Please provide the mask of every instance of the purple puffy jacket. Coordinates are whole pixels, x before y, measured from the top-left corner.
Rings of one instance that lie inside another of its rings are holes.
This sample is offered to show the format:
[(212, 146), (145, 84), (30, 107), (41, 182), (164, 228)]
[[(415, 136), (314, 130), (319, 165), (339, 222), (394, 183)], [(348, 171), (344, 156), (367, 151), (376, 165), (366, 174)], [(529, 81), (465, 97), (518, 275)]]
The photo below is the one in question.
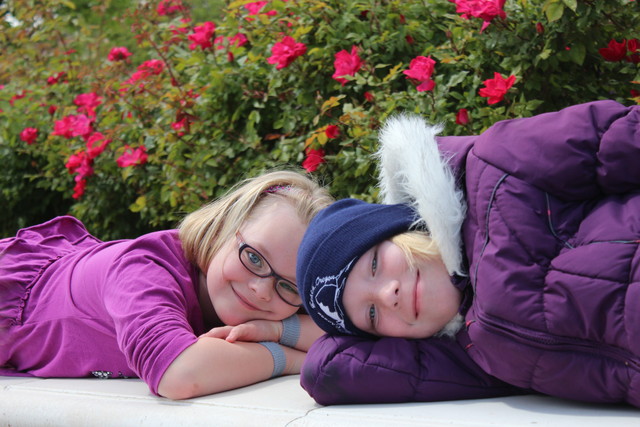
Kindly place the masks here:
[[(499, 122), (477, 137), (437, 137), (437, 145), (465, 194), (466, 210), (459, 243), (454, 235), (442, 247), (457, 243), (465, 255), (468, 286), (474, 297), (465, 315), (465, 325), (454, 338), (432, 338), (421, 340), (390, 338), (374, 340), (343, 336), (323, 336), (309, 351), (301, 375), (302, 386), (321, 404), (447, 400), (486, 397), (533, 391), (559, 397), (592, 402), (624, 402), (640, 406), (640, 106), (626, 107), (613, 101), (599, 101), (529, 118)], [(399, 135), (406, 145), (404, 151), (412, 153), (422, 141), (408, 130)], [(395, 183), (384, 183), (393, 192)], [(424, 187), (434, 184), (425, 177)]]

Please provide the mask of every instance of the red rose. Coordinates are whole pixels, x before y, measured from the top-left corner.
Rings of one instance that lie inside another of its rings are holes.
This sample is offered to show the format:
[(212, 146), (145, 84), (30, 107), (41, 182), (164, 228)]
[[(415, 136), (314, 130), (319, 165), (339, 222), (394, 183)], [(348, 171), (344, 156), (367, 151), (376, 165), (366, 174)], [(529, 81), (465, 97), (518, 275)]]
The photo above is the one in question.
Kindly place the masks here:
[(89, 136), (86, 143), (87, 155), (92, 159), (96, 157), (104, 151), (106, 147), (112, 140), (106, 138), (101, 132), (95, 132)]
[(157, 13), (161, 16), (174, 14), (176, 12), (181, 11), (185, 8), (180, 0), (161, 0), (157, 7)]
[(125, 47), (115, 47), (113, 48), (112, 48), (108, 55), (108, 60), (111, 61), (118, 61), (125, 60), (130, 56), (133, 54)]
[(22, 130), (19, 135), (20, 139), (25, 142), (29, 145), (33, 144), (37, 138), (38, 134), (38, 129), (30, 127), (29, 127)]
[(488, 104), (491, 105), (501, 101), (506, 93), (511, 88), (517, 78), (512, 75), (505, 79), (500, 75), (502, 74), (496, 72), (493, 79), (484, 80), (485, 87), (479, 90), (479, 95), (488, 98)]
[(607, 48), (600, 48), (599, 52), (603, 58), (607, 61), (614, 62), (620, 61), (626, 57), (627, 50), (626, 46), (627, 42), (624, 38), (619, 44), (615, 39), (611, 39), (609, 43)]
[(85, 179), (79, 175), (77, 175), (75, 181), (76, 183), (74, 187), (74, 192), (72, 196), (75, 200), (81, 198), (85, 191), (86, 185), (86, 179)]
[(462, 18), (467, 19), (470, 17), (476, 17), (484, 20), (481, 30), (481, 32), (485, 30), (492, 20), (497, 17), (504, 19), (506, 18), (506, 14), (503, 9), (506, 0), (449, 0), (456, 4), (456, 12), (460, 14)]
[(468, 110), (464, 108), (461, 109), (460, 108), (456, 114), (456, 123), (459, 125), (466, 125), (469, 123), (469, 119)]
[(135, 166), (144, 164), (147, 162), (148, 156), (146, 153), (146, 149), (143, 145), (135, 149), (134, 149), (128, 145), (125, 145), (125, 149), (123, 154), (118, 157), (116, 161), (118, 166), (123, 168), (131, 166)]
[(279, 70), (288, 66), (298, 57), (306, 53), (307, 48), (304, 43), (297, 43), (291, 36), (285, 36), (281, 42), (275, 43), (271, 50), (272, 54), (266, 61), (270, 64), (277, 64), (276, 69)]
[(362, 67), (363, 63), (358, 54), (358, 48), (354, 45), (353, 45), (350, 52), (343, 50), (335, 54), (334, 66), (335, 70), (332, 78), (339, 82), (343, 86), (349, 81), (343, 78), (343, 76), (348, 75), (353, 76)]
[(95, 92), (91, 92), (78, 95), (74, 100), (74, 104), (78, 106), (78, 112), (82, 113), (86, 113), (88, 117), (95, 118), (95, 110), (102, 102), (102, 97), (98, 96)]
[(189, 47), (192, 50), (196, 49), (199, 45), (203, 51), (204, 50), (213, 46), (212, 42), (215, 34), (216, 27), (213, 22), (207, 21), (202, 25), (194, 27), (194, 33), (189, 35), (187, 38), (193, 42)]
[(407, 77), (421, 83), (416, 87), (419, 92), (432, 90), (435, 86), (435, 82), (431, 78), (435, 65), (435, 61), (430, 57), (419, 56), (411, 60), (409, 70), (402, 71)]
[(324, 150), (320, 149), (314, 149), (308, 148), (306, 151), (306, 157), (301, 166), (310, 173), (316, 171), (319, 165), (325, 162), (324, 158), (325, 154)]
[(340, 133), (339, 127), (336, 125), (328, 125), (325, 130), (325, 135), (330, 139), (336, 138)]
[(68, 139), (77, 136), (86, 136), (92, 131), (91, 122), (84, 114), (80, 114), (78, 115), (70, 115), (66, 116), (61, 120), (56, 121), (54, 124), (54, 128), (53, 135), (63, 136)]

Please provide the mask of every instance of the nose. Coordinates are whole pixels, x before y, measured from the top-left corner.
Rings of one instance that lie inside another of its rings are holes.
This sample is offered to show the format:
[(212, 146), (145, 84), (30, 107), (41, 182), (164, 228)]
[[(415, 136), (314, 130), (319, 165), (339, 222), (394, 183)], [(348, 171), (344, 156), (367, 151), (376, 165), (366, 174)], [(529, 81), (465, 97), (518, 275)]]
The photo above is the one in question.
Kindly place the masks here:
[(398, 280), (393, 279), (389, 280), (380, 287), (379, 294), (380, 304), (390, 309), (394, 310), (399, 307), (399, 290), (400, 284)]
[(249, 287), (256, 295), (260, 299), (266, 301), (270, 301), (272, 296), (273, 288), (273, 277), (263, 277), (265, 278), (254, 276), (249, 282)]

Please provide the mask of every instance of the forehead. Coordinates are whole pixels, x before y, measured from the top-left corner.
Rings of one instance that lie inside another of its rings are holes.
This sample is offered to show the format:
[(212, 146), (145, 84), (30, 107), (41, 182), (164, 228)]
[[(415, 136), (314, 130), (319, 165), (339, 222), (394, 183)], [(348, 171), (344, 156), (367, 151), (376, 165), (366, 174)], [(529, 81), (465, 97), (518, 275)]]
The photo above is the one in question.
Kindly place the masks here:
[(252, 214), (242, 225), (239, 230), (247, 243), (257, 249), (267, 258), (274, 268), (282, 270), (282, 274), (295, 275), (295, 263), (298, 249), (306, 227), (298, 216), (295, 209), (291, 203), (284, 199), (268, 203), (257, 207)]
[(295, 228), (298, 225), (303, 226), (302, 222), (291, 202), (284, 198), (274, 198), (265, 200), (256, 205), (251, 213), (240, 227), (241, 230), (252, 230), (252, 231), (271, 226), (276, 226), (278, 232), (289, 225)]

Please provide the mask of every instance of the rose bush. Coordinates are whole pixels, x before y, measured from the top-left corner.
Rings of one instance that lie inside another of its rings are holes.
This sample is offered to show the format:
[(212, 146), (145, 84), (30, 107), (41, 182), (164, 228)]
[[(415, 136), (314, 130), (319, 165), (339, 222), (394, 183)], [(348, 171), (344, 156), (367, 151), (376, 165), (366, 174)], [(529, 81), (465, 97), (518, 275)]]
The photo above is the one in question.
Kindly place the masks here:
[(131, 236), (150, 230), (174, 226), (180, 217), (221, 193), (238, 180), (277, 166), (294, 165), (320, 177), (337, 197), (376, 198), (375, 165), (370, 155), (377, 149), (376, 132), (382, 121), (394, 113), (412, 112), (445, 126), (445, 134), (477, 134), (498, 120), (528, 116), (595, 99), (611, 98), (628, 105), (640, 101), (639, 68), (640, 8), (636, 0), (298, 0), (191, 2), (176, 0), (132, 2), (125, 0), (15, 0), (0, 3), (0, 168), (0, 236), (14, 234), (17, 228), (69, 212), (84, 221), (90, 230), (104, 239)]

